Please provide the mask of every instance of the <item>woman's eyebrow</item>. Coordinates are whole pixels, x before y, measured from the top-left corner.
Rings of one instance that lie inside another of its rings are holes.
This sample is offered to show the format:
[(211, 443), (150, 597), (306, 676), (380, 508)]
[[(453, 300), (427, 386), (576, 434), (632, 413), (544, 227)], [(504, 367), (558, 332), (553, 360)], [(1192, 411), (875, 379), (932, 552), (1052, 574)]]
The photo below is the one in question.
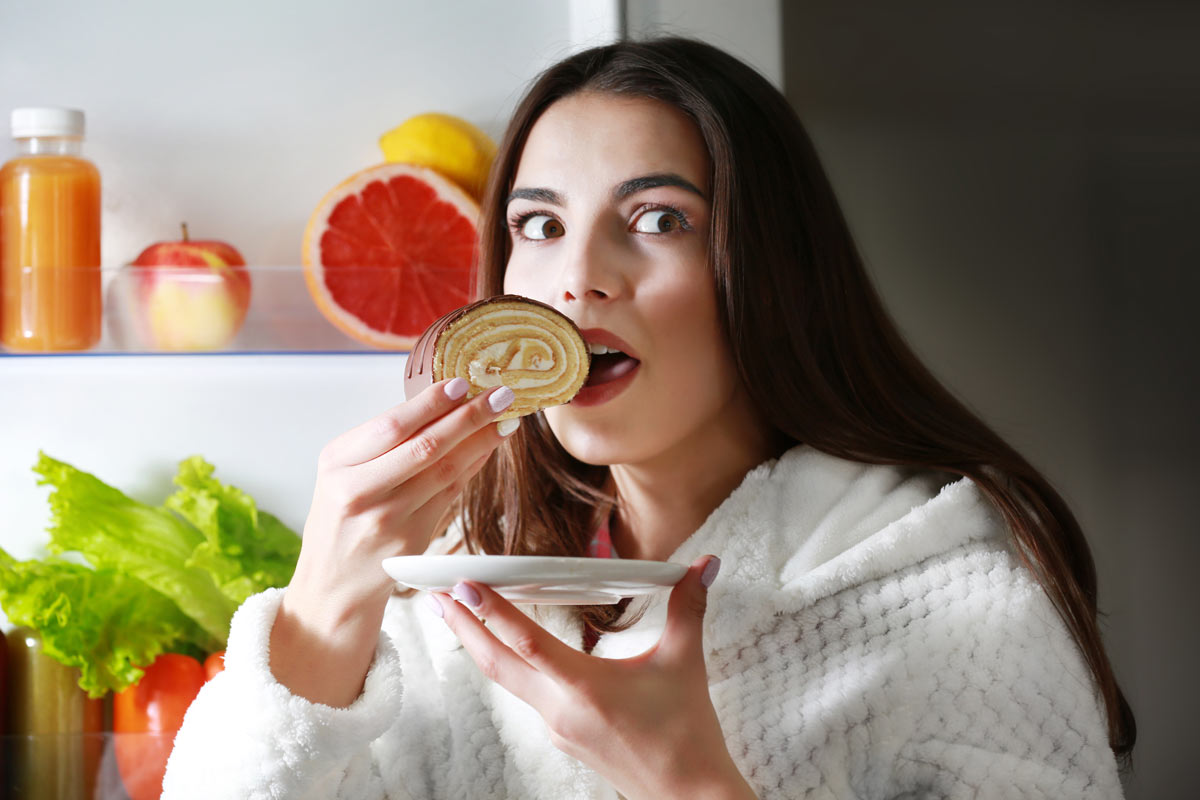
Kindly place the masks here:
[(508, 196), (505, 202), (506, 206), (516, 199), (524, 199), (538, 202), (542, 202), (562, 206), (563, 202), (561, 195), (553, 190), (545, 188), (520, 188), (512, 191)]
[[(619, 201), (638, 192), (657, 187), (671, 186), (681, 188), (707, 200), (703, 191), (689, 181), (676, 173), (659, 173), (629, 179), (622, 182), (613, 190), (613, 198)], [(537, 187), (515, 189), (506, 197), (505, 206), (515, 200), (522, 199), (562, 206), (564, 202), (563, 196), (552, 189)]]
[(621, 200), (633, 194), (647, 189), (665, 186), (672, 186), (684, 189), (706, 199), (704, 193), (692, 183), (676, 173), (661, 173), (633, 178), (622, 182), (614, 190), (613, 195), (616, 200)]

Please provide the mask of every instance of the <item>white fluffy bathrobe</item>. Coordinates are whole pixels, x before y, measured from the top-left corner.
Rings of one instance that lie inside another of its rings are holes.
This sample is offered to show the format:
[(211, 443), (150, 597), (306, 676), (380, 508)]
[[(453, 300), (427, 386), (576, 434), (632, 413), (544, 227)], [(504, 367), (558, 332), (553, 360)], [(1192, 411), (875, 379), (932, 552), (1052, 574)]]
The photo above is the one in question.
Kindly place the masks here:
[[(894, 468), (859, 465), (799, 447), (756, 468), (670, 559), (683, 564), (709, 552), (721, 556), (722, 569), (710, 592), (704, 632), (711, 695), (734, 760), (761, 798), (881, 798), (910, 797), (1113, 798), (1122, 794), (1098, 698), (1081, 657), (1047, 599), (1011, 554), (997, 516), (972, 483), (964, 479), (947, 485)], [(541, 717), (497, 685), (485, 680), (445, 624), (412, 599), (393, 598), (362, 696), (347, 709), (314, 705), (275, 683), (268, 667), (268, 638), (281, 594), (270, 590), (247, 601), (234, 618), (224, 673), (207, 685), (189, 711), (171, 760), (164, 798), (412, 798), (567, 800), (616, 797), (603, 778), (551, 746)], [(594, 653), (606, 657), (634, 656), (659, 639), (665, 620), (665, 592), (630, 630), (603, 635)], [(527, 609), (562, 640), (580, 648), (582, 628), (563, 607)]]

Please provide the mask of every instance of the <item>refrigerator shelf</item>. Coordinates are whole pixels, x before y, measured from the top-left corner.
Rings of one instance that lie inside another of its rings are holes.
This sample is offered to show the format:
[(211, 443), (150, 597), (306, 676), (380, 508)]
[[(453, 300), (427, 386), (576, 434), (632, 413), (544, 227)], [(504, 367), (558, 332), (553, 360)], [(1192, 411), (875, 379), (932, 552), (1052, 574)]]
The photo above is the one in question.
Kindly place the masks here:
[[(64, 355), (245, 354), (370, 354), (406, 352), (373, 346), (344, 333), (319, 310), (300, 266), (247, 266), (251, 281), (250, 302), (240, 326), (231, 321), (237, 317), (222, 277), (207, 267), (166, 269), (150, 267), (98, 267), (102, 304), (102, 334), (97, 344), (85, 350), (50, 350), (0, 346), (0, 357), (40, 357)], [(339, 269), (338, 281), (352, 285), (360, 273), (365, 287), (378, 286), (378, 267)], [(79, 281), (80, 268), (40, 278), (44, 283), (35, 291), (54, 291), (53, 281)], [(398, 301), (395, 308), (374, 308), (381, 317), (402, 313), (404, 307)], [(2, 290), (15, 291), (15, 283), (10, 279)], [(33, 277), (21, 275), (27, 289), (31, 286)], [(12, 329), (12, 321), (3, 326)]]

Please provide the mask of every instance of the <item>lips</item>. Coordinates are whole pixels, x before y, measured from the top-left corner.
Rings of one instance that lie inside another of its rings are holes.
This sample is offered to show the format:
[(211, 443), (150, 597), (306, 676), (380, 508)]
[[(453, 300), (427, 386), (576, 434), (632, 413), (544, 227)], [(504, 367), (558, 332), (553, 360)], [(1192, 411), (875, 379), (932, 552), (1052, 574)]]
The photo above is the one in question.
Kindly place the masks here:
[(594, 328), (580, 331), (588, 346), (591, 357), (588, 379), (584, 386), (595, 386), (607, 383), (622, 377), (636, 369), (640, 362), (630, 346), (623, 340), (611, 332), (604, 329)]
[(624, 340), (607, 329), (597, 328), (580, 329), (581, 335), (589, 348), (596, 346), (621, 352), (635, 359), (640, 359), (639, 354)]
[(591, 354), (588, 380), (571, 403), (580, 406), (596, 405), (605, 402), (623, 391), (631, 382), (641, 362), (629, 344), (608, 330), (596, 328), (580, 330)]

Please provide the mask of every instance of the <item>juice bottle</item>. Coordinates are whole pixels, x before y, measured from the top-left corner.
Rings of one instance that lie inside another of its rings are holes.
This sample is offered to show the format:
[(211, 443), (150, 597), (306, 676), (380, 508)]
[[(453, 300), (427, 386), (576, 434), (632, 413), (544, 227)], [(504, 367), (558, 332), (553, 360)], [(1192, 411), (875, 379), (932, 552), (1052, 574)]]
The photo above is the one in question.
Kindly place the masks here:
[(97, 343), (101, 334), (100, 218), (100, 180), (97, 168), (81, 156), (85, 117), (81, 111), (51, 108), (23, 108), (12, 111), (12, 134), (17, 143), (18, 155), (0, 168), (0, 343), (15, 351), (66, 351), (87, 349)]

